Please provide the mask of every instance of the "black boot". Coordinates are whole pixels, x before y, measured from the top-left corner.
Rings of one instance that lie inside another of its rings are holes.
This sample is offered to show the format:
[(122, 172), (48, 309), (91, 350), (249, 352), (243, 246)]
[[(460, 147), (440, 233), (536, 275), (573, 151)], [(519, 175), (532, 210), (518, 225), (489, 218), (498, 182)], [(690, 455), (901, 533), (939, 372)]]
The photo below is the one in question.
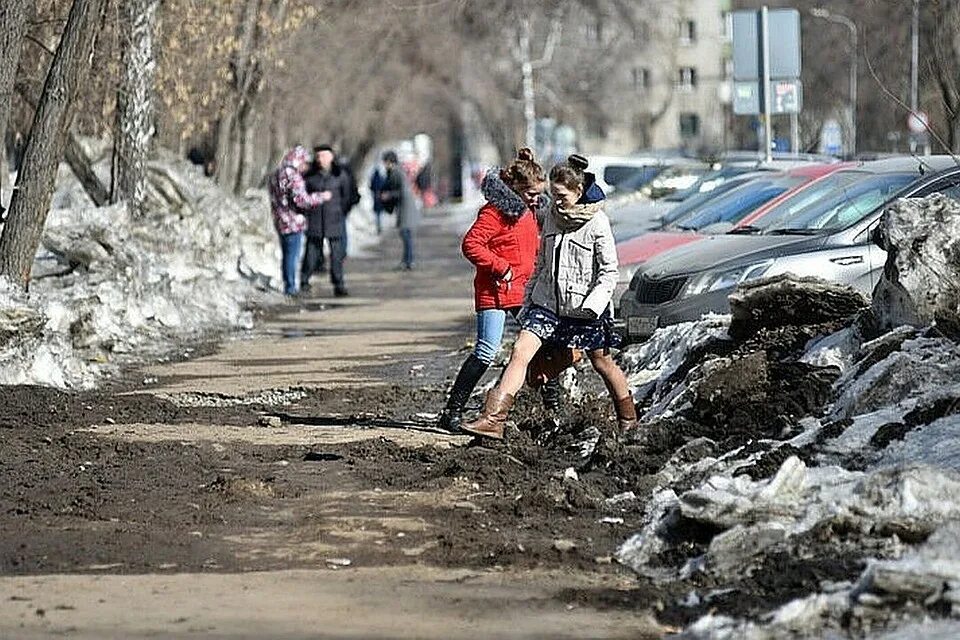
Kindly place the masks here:
[(477, 384), (489, 367), (472, 353), (463, 363), (450, 393), (445, 409), (441, 412), (437, 426), (442, 429), (457, 433), (462, 422), (462, 415), (465, 405)]
[(544, 408), (551, 413), (559, 413), (561, 409), (562, 390), (558, 378), (554, 378), (549, 380), (541, 386), (540, 391)]

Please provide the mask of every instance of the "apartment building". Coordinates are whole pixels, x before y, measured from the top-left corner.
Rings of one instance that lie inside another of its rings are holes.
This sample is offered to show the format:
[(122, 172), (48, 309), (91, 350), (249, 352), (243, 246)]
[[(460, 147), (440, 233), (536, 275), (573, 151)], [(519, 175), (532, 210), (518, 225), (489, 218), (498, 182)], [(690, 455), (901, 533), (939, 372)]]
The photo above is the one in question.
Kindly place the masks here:
[(655, 3), (637, 3), (637, 14), (628, 24), (614, 16), (597, 16), (609, 33), (630, 29), (617, 51), (620, 63), (610, 68), (602, 127), (586, 122), (581, 128), (580, 146), (588, 153), (629, 153), (642, 148), (668, 149), (683, 148), (694, 150), (724, 147), (726, 125), (730, 108), (730, 65), (729, 0), (663, 0)]

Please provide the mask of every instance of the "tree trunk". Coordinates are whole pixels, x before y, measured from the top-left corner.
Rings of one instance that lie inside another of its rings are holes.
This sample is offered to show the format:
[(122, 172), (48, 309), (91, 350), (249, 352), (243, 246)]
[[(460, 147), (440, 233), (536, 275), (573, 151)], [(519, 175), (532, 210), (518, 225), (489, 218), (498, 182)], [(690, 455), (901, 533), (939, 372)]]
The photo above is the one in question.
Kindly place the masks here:
[(231, 62), (233, 95), (224, 104), (217, 130), (216, 169), (217, 182), (226, 188), (235, 189), (238, 182), (240, 165), (238, 156), (240, 144), (239, 115), (244, 108), (252, 82), (251, 74), (254, 54), (257, 45), (258, 23), (263, 0), (246, 0), (241, 20), (237, 24), (236, 40), (239, 44)]
[[(25, 26), (31, 3), (29, 0), (3, 0), (0, 4), (0, 189), (9, 178), (9, 168), (7, 156), (6, 135), (9, 116), (12, 110), (14, 88), (20, 57)], [(0, 211), (4, 204), (0, 199)]]
[(90, 67), (93, 48), (107, 4), (107, 0), (74, 0), (59, 44), (51, 64), (34, 118), (6, 223), (0, 236), (0, 275), (6, 276), (25, 287), (29, 284), (30, 272), (49, 208), (56, 177), (57, 168), (63, 154), (71, 118), (71, 107), (81, 80)]
[(156, 67), (154, 48), (159, 0), (123, 0), (121, 25), (122, 59), (121, 80), (117, 96), (117, 114), (113, 162), (116, 179), (111, 201), (125, 200), (134, 216), (144, 216), (147, 202), (147, 180), (146, 165), (154, 130), (154, 82)]

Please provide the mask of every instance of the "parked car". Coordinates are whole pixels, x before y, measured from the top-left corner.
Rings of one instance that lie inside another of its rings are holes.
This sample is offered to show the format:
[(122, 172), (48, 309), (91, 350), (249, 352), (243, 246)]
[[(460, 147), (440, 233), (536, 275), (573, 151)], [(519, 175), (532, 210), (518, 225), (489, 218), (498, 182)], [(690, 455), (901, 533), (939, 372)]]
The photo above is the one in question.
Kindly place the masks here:
[(680, 201), (674, 201), (672, 196), (653, 202), (636, 202), (609, 208), (608, 213), (616, 241), (621, 243), (646, 233), (668, 227), (678, 220), (701, 208), (709, 202), (733, 189), (746, 183), (753, 179), (770, 175), (768, 172), (750, 172), (727, 178), (715, 185), (709, 190), (693, 194)]
[(693, 162), (686, 164), (678, 164), (667, 168), (642, 189), (651, 198), (656, 200), (688, 188), (699, 182), (702, 177), (714, 169), (710, 165), (698, 162)]
[(607, 195), (611, 195), (616, 191), (618, 185), (630, 179), (639, 179), (647, 182), (655, 177), (667, 166), (663, 158), (654, 155), (618, 156), (598, 156), (590, 156), (590, 165), (589, 170), (595, 174), (597, 183)]
[(615, 295), (626, 287), (641, 264), (655, 256), (680, 246), (705, 239), (709, 233), (735, 232), (740, 222), (748, 216), (755, 221), (754, 212), (762, 212), (796, 195), (821, 178), (837, 171), (845, 165), (810, 165), (784, 172), (761, 174), (746, 182), (727, 191), (680, 216), (676, 210), (668, 213), (669, 226), (663, 230), (647, 233), (617, 245), (620, 275), (618, 288)]
[[(634, 274), (645, 258), (639, 259), (629, 253), (633, 239), (639, 236), (651, 238), (642, 244), (643, 250), (653, 253), (661, 249), (666, 250), (677, 244), (676, 235), (668, 232), (660, 233), (653, 231), (655, 227), (663, 227), (722, 200), (724, 195), (759, 178), (765, 178), (777, 175), (763, 172), (755, 172), (742, 175), (723, 183), (713, 190), (699, 194), (672, 208), (664, 208), (658, 219), (652, 220), (648, 217), (657, 210), (645, 210), (634, 213), (630, 223), (613, 224), (613, 229), (618, 251), (619, 271), (618, 284), (614, 294), (615, 307), (621, 295), (627, 288)], [(753, 202), (740, 200), (740, 205), (749, 207)], [(662, 238), (669, 246), (661, 247), (657, 242)], [(758, 192), (763, 192), (763, 182), (755, 186)]]
[(729, 311), (728, 297), (739, 284), (760, 278), (789, 273), (799, 276), (814, 276), (853, 286), (869, 296), (885, 263), (886, 254), (870, 241), (871, 232), (879, 223), (884, 207), (899, 198), (920, 197), (943, 192), (960, 201), (960, 169), (952, 158), (944, 155), (920, 158), (902, 158), (865, 163), (856, 167), (861, 179), (840, 186), (826, 196), (796, 211), (776, 217), (759, 235), (732, 235), (714, 236), (696, 244), (679, 247), (650, 260), (638, 268), (619, 304), (628, 339), (645, 339), (658, 327), (694, 320), (709, 312), (724, 313)]

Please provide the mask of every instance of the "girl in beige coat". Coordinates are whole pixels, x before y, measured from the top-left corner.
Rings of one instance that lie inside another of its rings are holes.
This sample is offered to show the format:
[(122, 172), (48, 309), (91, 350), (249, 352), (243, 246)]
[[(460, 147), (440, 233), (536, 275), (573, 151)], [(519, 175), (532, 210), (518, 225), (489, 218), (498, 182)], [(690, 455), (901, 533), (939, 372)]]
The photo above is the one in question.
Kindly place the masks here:
[(601, 376), (614, 403), (620, 428), (625, 431), (636, 425), (636, 409), (624, 374), (610, 355), (610, 348), (617, 346), (618, 338), (613, 329), (611, 301), (618, 274), (616, 249), (608, 218), (603, 210), (604, 195), (591, 174), (585, 171), (588, 165), (586, 158), (573, 154), (566, 163), (555, 166), (550, 174), (553, 207), (545, 222), (535, 271), (527, 286), (524, 307), (520, 317), (521, 331), (514, 345), (510, 360), (499, 384), (488, 392), (483, 412), (478, 419), (463, 426), (463, 430), (473, 435), (502, 440), (505, 421), (515, 396), (523, 384), (529, 363), (544, 342), (560, 348), (581, 349), (587, 353), (594, 368)]

